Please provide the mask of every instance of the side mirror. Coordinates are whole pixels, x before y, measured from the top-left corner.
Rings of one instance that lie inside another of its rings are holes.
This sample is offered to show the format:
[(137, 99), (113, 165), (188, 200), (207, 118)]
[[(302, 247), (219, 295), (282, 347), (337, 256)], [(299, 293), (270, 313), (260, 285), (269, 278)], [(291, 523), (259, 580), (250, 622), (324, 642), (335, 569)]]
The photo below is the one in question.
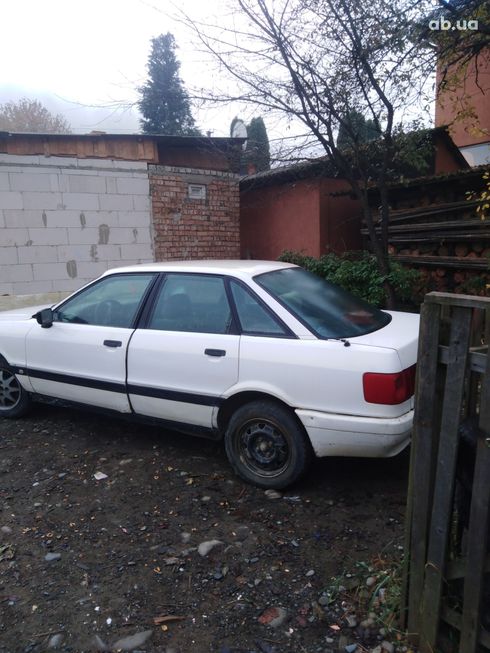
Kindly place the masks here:
[(38, 324), (40, 324), (42, 328), (50, 328), (53, 323), (53, 312), (51, 308), (46, 308), (36, 313), (33, 317), (35, 317)]

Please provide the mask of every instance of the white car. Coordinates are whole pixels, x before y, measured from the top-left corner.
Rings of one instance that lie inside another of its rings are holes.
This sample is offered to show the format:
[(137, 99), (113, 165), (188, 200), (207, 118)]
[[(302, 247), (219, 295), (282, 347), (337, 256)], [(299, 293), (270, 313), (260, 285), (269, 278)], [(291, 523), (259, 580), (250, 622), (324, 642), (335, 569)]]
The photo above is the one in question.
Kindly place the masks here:
[(313, 455), (385, 457), (399, 453), (409, 442), (413, 416), (413, 400), (419, 317), (415, 314), (380, 311), (299, 267), (281, 262), (216, 260), (157, 263), (113, 269), (51, 308), (34, 307), (0, 313), (0, 416), (17, 418), (25, 413), (34, 399), (55, 399), (153, 421), (183, 432), (224, 439), (226, 453), (237, 475), (263, 488), (284, 488), (304, 474)]

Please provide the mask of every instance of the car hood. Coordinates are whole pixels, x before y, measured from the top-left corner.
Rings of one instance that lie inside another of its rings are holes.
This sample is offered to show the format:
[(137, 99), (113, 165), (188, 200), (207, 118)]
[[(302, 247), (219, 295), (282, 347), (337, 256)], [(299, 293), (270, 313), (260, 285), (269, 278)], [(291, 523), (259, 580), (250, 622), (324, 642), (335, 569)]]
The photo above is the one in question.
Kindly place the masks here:
[(15, 309), (4, 311), (0, 311), (0, 321), (21, 321), (30, 319), (36, 312), (45, 308), (48, 308), (52, 305), (39, 305), (35, 306), (21, 307)]
[(394, 349), (398, 352), (403, 369), (415, 365), (417, 358), (418, 341), (420, 317), (418, 314), (392, 311), (386, 311), (392, 318), (389, 324), (379, 330), (360, 336), (347, 339), (351, 342), (361, 345)]

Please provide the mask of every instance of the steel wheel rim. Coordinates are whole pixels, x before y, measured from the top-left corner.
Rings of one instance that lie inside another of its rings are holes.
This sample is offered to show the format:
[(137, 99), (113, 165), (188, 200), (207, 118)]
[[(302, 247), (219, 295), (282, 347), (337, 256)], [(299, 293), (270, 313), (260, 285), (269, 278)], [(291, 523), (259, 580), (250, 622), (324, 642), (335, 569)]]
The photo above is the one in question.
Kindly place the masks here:
[(246, 422), (238, 431), (236, 441), (241, 462), (253, 474), (268, 478), (280, 476), (289, 466), (291, 453), (288, 441), (281, 429), (273, 422), (267, 419), (255, 418)]
[(20, 401), (21, 397), (21, 387), (13, 372), (9, 370), (0, 368), (0, 411), (10, 410), (16, 407)]

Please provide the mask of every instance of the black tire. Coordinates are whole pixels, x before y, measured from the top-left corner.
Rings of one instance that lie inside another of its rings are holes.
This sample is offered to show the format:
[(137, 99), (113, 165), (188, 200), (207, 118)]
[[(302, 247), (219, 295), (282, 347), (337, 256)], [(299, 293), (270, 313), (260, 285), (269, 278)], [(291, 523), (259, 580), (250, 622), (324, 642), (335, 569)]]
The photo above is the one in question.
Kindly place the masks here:
[(31, 406), (31, 399), (29, 395), (22, 387), (15, 375), (12, 369), (4, 358), (0, 356), (0, 418), (16, 418), (25, 415), (29, 410)]
[(246, 481), (263, 488), (282, 489), (297, 481), (306, 471), (312, 459), (312, 448), (305, 432), (290, 409), (272, 401), (262, 400), (246, 404), (237, 410), (231, 418), (224, 437), (226, 454), (236, 474)]

